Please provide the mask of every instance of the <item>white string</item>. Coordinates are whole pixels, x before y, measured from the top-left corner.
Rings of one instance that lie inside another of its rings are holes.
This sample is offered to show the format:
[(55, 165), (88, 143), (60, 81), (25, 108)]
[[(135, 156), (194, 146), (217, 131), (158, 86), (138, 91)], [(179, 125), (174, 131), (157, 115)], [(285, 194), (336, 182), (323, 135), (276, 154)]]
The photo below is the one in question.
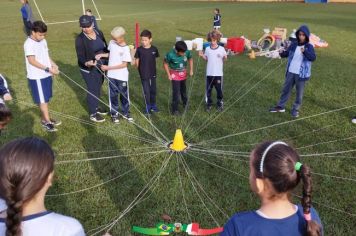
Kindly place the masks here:
[[(45, 196), (49, 197), (54, 197), (71, 195), (87, 191), (104, 185), (120, 178), (132, 172), (137, 169), (137, 166), (133, 168), (123, 173), (108, 180), (96, 185), (82, 189), (75, 191), (65, 193), (57, 194), (49, 194)], [(159, 152), (158, 154), (154, 155), (141, 163), (138, 166), (141, 166), (146, 163), (158, 156)]]
[(353, 136), (345, 138), (334, 140), (322, 142), (315, 144), (305, 146), (296, 148), (297, 149), (299, 150), (302, 149), (313, 147), (324, 144), (328, 144), (336, 142), (348, 140), (356, 138), (356, 136)]
[[(227, 102), (227, 103), (233, 99), (236, 94), (246, 85), (256, 77), (263, 69), (269, 65), (272, 60), (271, 58), (266, 64), (262, 67), (247, 81), (236, 91), (235, 92), (230, 98)], [(198, 106), (197, 109), (192, 117), (190, 121), (184, 130), (185, 134), (188, 130), (188, 129), (193, 121), (198, 110), (204, 100), (204, 97)], [(213, 82), (212, 80), (209, 87), (211, 86), (212, 81)], [(217, 113), (215, 112), (213, 115), (214, 115)]]
[(193, 173), (186, 162), (182, 154), (181, 157), (182, 163), (184, 163), (187, 169), (190, 173), (191, 177), (194, 179), (198, 186), (204, 194), (217, 209), (227, 218), (225, 219), (229, 219), (229, 215), (217, 205), (214, 201), (208, 194), (204, 189), (200, 182), (197, 179), (194, 175)]
[(191, 148), (189, 149), (197, 152), (207, 153), (216, 154), (217, 154), (233, 156), (244, 157), (249, 157), (249, 155), (241, 155), (240, 153), (236, 153), (227, 151), (216, 150), (212, 149), (210, 150), (206, 150), (195, 148)]
[(199, 144), (205, 144), (218, 141), (224, 139), (249, 133), (266, 129), (283, 125), (299, 121), (312, 118), (315, 117), (331, 113), (336, 112), (343, 110), (349, 109), (356, 106), (356, 105), (351, 105), (345, 107), (332, 110), (316, 114), (309, 116), (304, 117), (292, 120), (270, 125), (263, 127), (245, 131), (240, 132), (228, 135), (218, 138), (216, 138), (205, 141), (198, 143)]
[(183, 200), (185, 207), (189, 222), (193, 221), (192, 220), (191, 216), (189, 212), (186, 200), (183, 186), (182, 179), (180, 172), (180, 169), (179, 164), (180, 166), (179, 160), (180, 159), (176, 158), (177, 162), (177, 170), (180, 184)]
[(331, 175), (314, 172), (311, 172), (311, 174), (320, 176), (334, 178), (343, 180), (347, 181), (351, 181), (356, 182), (356, 179), (350, 178), (342, 177)]
[(118, 149), (106, 150), (102, 150), (86, 151), (75, 152), (65, 153), (57, 153), (56, 156), (60, 156), (75, 155), (87, 154), (98, 153), (102, 153), (111, 152), (120, 151), (135, 150), (150, 149), (154, 149), (158, 147), (140, 147), (142, 148), (138, 148), (122, 149)]
[[(153, 128), (167, 141), (168, 141), (168, 138), (152, 123), (151, 119), (149, 119), (132, 103), (130, 103), (131, 106), (135, 108), (144, 119), (148, 121), (148, 122), (151, 126)], [(103, 75), (111, 85), (115, 86), (115, 88), (119, 91), (118, 87), (113, 83), (112, 82), (108, 76), (103, 72), (102, 72), (100, 68), (98, 68), (95, 64), (96, 69)], [(120, 93), (121, 95), (125, 97), (125, 99), (129, 100), (124, 94)], [(156, 139), (160, 140), (156, 135)], [(147, 104), (146, 102), (146, 106), (147, 108)], [(109, 109), (111, 109), (110, 106)], [(116, 110), (115, 112), (117, 112)]]
[[(95, 98), (104, 105), (110, 109), (111, 109), (110, 106), (103, 101), (92, 93), (86, 89), (63, 72), (61, 71), (58, 72), (71, 81), (80, 88)], [(159, 141), (163, 141), (159, 139), (158, 139), (147, 130), (141, 126), (139, 125), (135, 122), (131, 122), (143, 131), (150, 135), (151, 136), (155, 138)], [(119, 114), (123, 117), (125, 118), (125, 116), (121, 113), (117, 111), (114, 111)]]
[(299, 156), (303, 157), (319, 156), (329, 155), (338, 154), (346, 153), (355, 152), (356, 152), (356, 149), (352, 149), (352, 150), (339, 151), (335, 152), (321, 153), (307, 154), (303, 154)]
[[(161, 146), (162, 144), (163, 143), (155, 142), (154, 142), (151, 140), (139, 137), (132, 134), (127, 133), (116, 129), (115, 130), (106, 128), (107, 127), (101, 127), (101, 129), (106, 130), (106, 132), (112, 133), (115, 132), (115, 136), (117, 133), (125, 135), (125, 137), (128, 137), (133, 138), (137, 140), (155, 145)], [(97, 125), (96, 125), (92, 122), (75, 117), (67, 114), (52, 110), (49, 109), (49, 112), (52, 114), (76, 121), (80, 123), (88, 125), (93, 127), (97, 127)], [(13, 99), (13, 101), (24, 105), (30, 107), (37, 107), (36, 105), (25, 102), (15, 99)]]
[(197, 64), (195, 68), (195, 72), (193, 76), (193, 77), (190, 78), (191, 82), (190, 83), (190, 88), (188, 94), (188, 100), (186, 106), (184, 110), (180, 124), (180, 127), (178, 128), (182, 128), (183, 123), (188, 109), (189, 109), (191, 98), (191, 96), (193, 88), (194, 81), (199, 67), (200, 60), (200, 56), (198, 56)]
[[(356, 217), (356, 214), (350, 213), (343, 210), (332, 207), (329, 206), (329, 204), (325, 204), (312, 200), (312, 204), (316, 204), (326, 208), (331, 209), (331, 210), (340, 212), (344, 214), (346, 214), (353, 217)], [(300, 199), (302, 199), (302, 196), (297, 195), (293, 193), (292, 194), (292, 195)]]
[(204, 201), (199, 193), (196, 188), (192, 180), (191, 179), (191, 178), (188, 171), (183, 162), (183, 157), (181, 157), (181, 161), (184, 168), (187, 174), (189, 180), (192, 185), (194, 190), (199, 198), (201, 202), (206, 209), (210, 216), (216, 224), (219, 228), (220, 227), (219, 223), (217, 221), (210, 211), (208, 207), (206, 205)]
[[(249, 163), (249, 160), (245, 160), (238, 158), (228, 157), (221, 155), (223, 156), (217, 156), (220, 154), (214, 153), (204, 153), (205, 156), (215, 157), (217, 158), (221, 158), (229, 160), (238, 161), (242, 162)], [(191, 151), (197, 154), (201, 154), (201, 151), (200, 153), (196, 151), (190, 149), (189, 151)]]
[(200, 160), (216, 167), (224, 170), (234, 174), (245, 178), (248, 179), (248, 177), (239, 173), (226, 168), (218, 165), (214, 163), (203, 159), (196, 156), (191, 153), (188, 152), (187, 154), (192, 157), (196, 159)]
[(266, 79), (272, 74), (280, 68), (283, 64), (282, 60), (281, 63), (275, 68), (260, 80), (247, 90), (244, 94), (239, 97), (232, 103), (216, 116), (212, 119), (209, 119), (200, 126), (194, 134), (189, 137), (188, 142), (192, 139), (213, 122), (223, 114), (230, 108), (244, 97), (248, 94), (256, 87), (262, 82)]
[(113, 159), (121, 157), (136, 156), (140, 156), (152, 154), (157, 154), (165, 152), (167, 152), (167, 150), (162, 150), (160, 151), (149, 152), (143, 153), (132, 153), (119, 155), (102, 157), (94, 158), (81, 159), (75, 160), (58, 161), (54, 164), (59, 165), (73, 163), (89, 162), (90, 161), (104, 160)]
[[(120, 215), (120, 216), (116, 218), (113, 222), (105, 227), (99, 231), (92, 234), (90, 235), (93, 236), (105, 230), (108, 233), (125, 215), (138, 204), (139, 204), (141, 199), (149, 192), (153, 185), (156, 189), (157, 185), (155, 183), (158, 181), (161, 175), (167, 166), (171, 158), (172, 154), (169, 157), (164, 160), (161, 167), (157, 172), (146, 185), (142, 190), (131, 203)], [(152, 193), (148, 196), (151, 196), (153, 192), (150, 192)]]

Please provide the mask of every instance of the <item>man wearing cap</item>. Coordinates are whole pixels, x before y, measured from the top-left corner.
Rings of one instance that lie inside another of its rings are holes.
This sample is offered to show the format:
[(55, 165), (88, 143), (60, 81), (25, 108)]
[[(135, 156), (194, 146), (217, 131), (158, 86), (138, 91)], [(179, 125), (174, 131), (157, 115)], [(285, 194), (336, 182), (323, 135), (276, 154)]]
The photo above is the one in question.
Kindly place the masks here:
[(88, 92), (87, 93), (87, 104), (88, 104), (90, 120), (97, 122), (104, 122), (105, 120), (101, 115), (107, 114), (99, 109), (99, 102), (101, 89), (103, 81), (103, 75), (99, 68), (102, 64), (106, 64), (106, 62), (102, 60), (96, 61), (95, 58), (96, 54), (106, 53), (108, 52), (107, 48), (107, 44), (103, 34), (100, 30), (94, 29), (94, 25), (93, 21), (91, 17), (86, 15), (82, 15), (79, 19), (80, 26), (82, 31), (77, 37), (75, 43), (78, 60), (78, 64), (80, 69), (81, 74), (86, 83)]

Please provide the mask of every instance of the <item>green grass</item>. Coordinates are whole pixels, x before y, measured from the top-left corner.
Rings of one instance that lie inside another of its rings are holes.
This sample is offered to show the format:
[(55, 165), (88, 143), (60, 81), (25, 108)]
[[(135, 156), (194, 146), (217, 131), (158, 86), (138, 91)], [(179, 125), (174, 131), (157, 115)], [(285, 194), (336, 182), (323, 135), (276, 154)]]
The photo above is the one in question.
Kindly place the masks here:
[[(155, 141), (154, 137), (134, 125), (123, 122), (117, 127), (109, 122), (99, 125), (88, 125), (84, 91), (62, 76), (55, 78), (53, 99), (49, 108), (62, 114), (56, 116), (64, 122), (56, 134), (45, 133), (40, 126), (38, 109), (31, 106), (32, 102), (27, 86), (24, 63), (23, 48), (24, 37), (18, 1), (3, 0), (0, 9), (0, 43), (1, 47), (0, 70), (9, 80), (16, 101), (9, 105), (14, 113), (14, 119), (1, 138), (1, 144), (18, 137), (38, 136), (47, 140), (58, 154), (78, 152), (101, 151), (96, 153), (71, 155), (58, 155), (58, 161), (92, 158), (127, 154), (114, 159), (56, 165), (56, 181), (49, 194), (61, 194), (95, 186), (136, 167), (132, 172), (107, 184), (76, 194), (46, 198), (48, 209), (79, 219), (87, 231), (110, 222), (125, 209), (160, 168), (163, 161), (169, 154), (165, 152), (144, 163), (153, 154), (131, 155), (164, 149), (126, 136), (122, 132)], [(177, 35), (189, 39), (205, 35), (211, 27), (212, 9), (218, 6), (223, 14), (223, 33), (228, 36), (244, 35), (253, 40), (261, 36), (263, 28), (279, 26), (288, 28), (289, 32), (303, 23), (309, 24), (310, 30), (329, 42), (329, 48), (316, 50), (318, 59), (313, 65), (312, 79), (307, 85), (300, 118), (356, 104), (356, 48), (353, 43), (356, 36), (356, 5), (346, 4), (309, 5), (296, 3), (233, 3), (166, 1), (101, 0), (96, 1), (103, 19), (99, 24), (109, 40), (109, 33), (114, 26), (121, 25), (127, 29), (127, 43), (133, 43), (135, 22), (140, 22), (142, 28), (149, 28), (154, 33), (154, 44), (158, 47), (162, 57), (171, 48)], [(212, 227), (216, 225), (195, 192), (179, 160), (184, 159), (194, 175), (212, 199), (230, 216), (239, 211), (259, 208), (258, 198), (251, 193), (247, 179), (192, 157), (193, 155), (248, 177), (247, 157), (230, 156), (226, 154), (208, 155), (191, 151), (181, 156), (173, 155), (160, 179), (148, 193), (149, 197), (134, 208), (113, 227), (113, 235), (131, 235), (130, 229), (133, 225), (153, 227), (163, 213), (171, 215), (176, 222), (191, 223), (187, 215), (182, 195), (184, 193), (192, 220), (200, 222), (203, 227)], [(247, 56), (242, 55), (229, 58), (225, 66), (224, 91), (227, 111), (192, 139), (194, 143), (292, 120), (288, 112), (284, 114), (270, 114), (266, 110), (277, 101), (284, 78), (285, 60), (279, 68), (280, 60), (269, 62), (265, 57), (250, 61)], [(295, 148), (355, 136), (356, 127), (350, 123), (350, 118), (356, 114), (356, 107), (239, 135), (212, 144), (237, 146), (208, 146), (204, 148), (248, 152), (252, 150), (253, 144), (268, 139), (288, 139)], [(314, 205), (319, 212), (327, 235), (352, 235), (355, 230), (355, 182), (314, 175), (314, 187), (313, 200), (324, 205)], [(79, 30), (78, 23), (50, 25), (47, 39), (52, 57), (66, 74), (84, 86), (76, 62), (74, 39)], [(190, 108), (183, 122), (183, 130), (197, 111), (189, 129), (184, 134), (187, 139), (203, 124), (215, 116), (206, 114), (201, 103), (204, 93), (204, 80), (205, 62), (199, 61), (195, 51), (194, 56), (197, 71), (192, 86), (192, 92)], [(354, 152), (332, 156), (303, 157), (301, 161), (309, 164), (314, 172), (350, 178), (355, 178), (356, 167), (354, 159), (339, 157), (344, 156), (353, 157)], [(168, 110), (170, 99), (170, 86), (159, 60), (158, 67), (158, 104), (162, 112), (152, 117), (152, 123), (169, 138), (172, 138), (181, 121), (170, 116)], [(75, 20), (79, 16), (81, 8), (79, 1), (67, 0), (60, 1), (36, 0), (44, 17), (49, 22)], [(301, 154), (323, 153), (355, 149), (356, 143), (355, 138), (300, 149)], [(130, 67), (130, 95), (133, 104), (143, 111), (143, 103), (138, 72)], [(221, 226), (227, 221), (226, 217), (199, 191), (211, 213)], [(138, 124), (152, 134), (152, 126), (132, 107), (132, 114)], [(248, 90), (269, 73), (273, 72), (252, 90)], [(107, 91), (105, 82), (102, 97), (107, 103)], [(81, 120), (67, 119), (63, 114), (70, 115)], [(262, 72), (248, 82), (262, 66)], [(348, 212), (351, 216), (328, 207)], [(179, 180), (178, 163), (183, 185)]]

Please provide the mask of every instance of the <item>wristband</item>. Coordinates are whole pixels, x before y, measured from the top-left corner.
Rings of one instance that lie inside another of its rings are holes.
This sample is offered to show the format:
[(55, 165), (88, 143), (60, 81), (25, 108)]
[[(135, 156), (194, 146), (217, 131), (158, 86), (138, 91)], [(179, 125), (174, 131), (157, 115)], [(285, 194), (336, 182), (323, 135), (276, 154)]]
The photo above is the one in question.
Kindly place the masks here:
[(50, 70), (49, 67), (46, 67), (44, 71), (48, 73), (49, 73)]

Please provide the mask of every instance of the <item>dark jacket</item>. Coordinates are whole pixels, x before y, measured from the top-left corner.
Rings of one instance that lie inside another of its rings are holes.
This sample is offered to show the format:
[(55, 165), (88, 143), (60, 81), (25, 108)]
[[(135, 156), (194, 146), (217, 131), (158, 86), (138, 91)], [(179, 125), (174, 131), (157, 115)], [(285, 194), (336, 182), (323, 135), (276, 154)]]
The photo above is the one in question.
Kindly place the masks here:
[[(309, 43), (310, 32), (307, 26), (303, 25), (296, 32), (297, 41), (292, 43), (288, 48), (287, 50), (279, 54), (283, 58), (288, 57), (287, 71), (285, 72), (287, 73), (291, 62), (293, 59), (295, 51), (298, 45), (299, 46), (304, 45), (304, 51), (303, 55), (304, 55), (303, 61), (300, 69), (299, 78), (303, 80), (309, 80), (311, 75), (311, 66), (312, 62), (316, 60), (316, 56), (313, 45)], [(303, 44), (299, 42), (299, 38), (298, 35), (300, 31), (304, 33), (306, 36), (306, 42)]]
[[(86, 38), (88, 37), (82, 32), (77, 36), (75, 43), (76, 51), (78, 60), (78, 64), (81, 69), (87, 70), (91, 70), (91, 68), (85, 66), (85, 63), (92, 60), (95, 60), (95, 53), (92, 49), (90, 45), (90, 39)], [(100, 37), (103, 41), (105, 45), (105, 52), (109, 52), (107, 49), (107, 44), (105, 38), (103, 34), (100, 30), (95, 30), (97, 37)]]

